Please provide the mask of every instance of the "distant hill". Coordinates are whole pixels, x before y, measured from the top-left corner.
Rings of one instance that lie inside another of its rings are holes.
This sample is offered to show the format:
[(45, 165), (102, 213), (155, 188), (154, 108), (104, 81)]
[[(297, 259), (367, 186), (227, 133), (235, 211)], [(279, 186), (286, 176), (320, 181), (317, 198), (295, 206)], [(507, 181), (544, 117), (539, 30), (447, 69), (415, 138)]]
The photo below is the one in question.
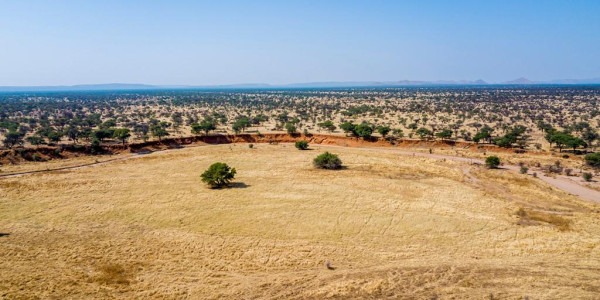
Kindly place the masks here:
[(431, 86), (488, 85), (525, 85), (548, 84), (563, 84), (567, 85), (590, 84), (600, 84), (600, 78), (584, 79), (565, 79), (546, 81), (533, 81), (522, 77), (514, 80), (496, 83), (489, 83), (480, 79), (471, 81), (467, 80), (454, 80), (420, 81), (405, 80), (395, 81), (361, 81), (339, 82), (334, 81), (328, 82), (315, 82), (297, 83), (274, 85), (263, 83), (253, 83), (222, 85), (156, 85), (117, 83), (103, 84), (94, 84), (63, 86), (0, 86), (0, 92), (30, 92), (53, 91), (96, 91), (119, 90), (146, 90), (169, 89), (257, 89), (280, 88), (340, 88), (363, 87), (398, 87)]

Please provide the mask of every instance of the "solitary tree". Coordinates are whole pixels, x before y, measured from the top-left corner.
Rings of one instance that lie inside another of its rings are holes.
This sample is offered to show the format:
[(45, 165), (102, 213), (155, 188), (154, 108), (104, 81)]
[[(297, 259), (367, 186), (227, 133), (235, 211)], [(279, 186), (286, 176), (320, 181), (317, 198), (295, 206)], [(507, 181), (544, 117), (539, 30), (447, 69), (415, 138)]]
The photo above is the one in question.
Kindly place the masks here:
[(497, 168), (500, 164), (500, 158), (497, 156), (490, 156), (486, 158), (485, 163), (485, 164), (488, 168), (493, 169)]
[(208, 184), (212, 188), (221, 188), (225, 186), (229, 185), (230, 182), (234, 177), (236, 173), (236, 168), (231, 168), (225, 163), (218, 162), (213, 164), (201, 175), (202, 181)]
[(150, 131), (151, 131), (153, 136), (158, 137), (159, 141), (161, 141), (161, 139), (163, 136), (167, 136), (170, 134), (160, 125), (153, 125), (152, 127), (151, 125)]
[(330, 152), (325, 152), (316, 157), (313, 161), (313, 163), (317, 168), (328, 169), (340, 169), (342, 165), (342, 163), (338, 156), (336, 154), (328, 153)]
[(308, 142), (303, 140), (299, 141), (296, 141), (295, 143), (295, 147), (300, 150), (304, 150), (308, 149)]

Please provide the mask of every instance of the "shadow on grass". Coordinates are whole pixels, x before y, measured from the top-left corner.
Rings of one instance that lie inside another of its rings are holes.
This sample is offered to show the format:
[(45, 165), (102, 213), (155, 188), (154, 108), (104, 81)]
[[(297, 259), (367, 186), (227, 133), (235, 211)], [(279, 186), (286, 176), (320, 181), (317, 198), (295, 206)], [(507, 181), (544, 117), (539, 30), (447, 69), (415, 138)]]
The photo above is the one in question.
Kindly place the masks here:
[(242, 182), (234, 182), (236, 183), (231, 183), (229, 186), (229, 188), (247, 188), (251, 186), (249, 185), (248, 185)]

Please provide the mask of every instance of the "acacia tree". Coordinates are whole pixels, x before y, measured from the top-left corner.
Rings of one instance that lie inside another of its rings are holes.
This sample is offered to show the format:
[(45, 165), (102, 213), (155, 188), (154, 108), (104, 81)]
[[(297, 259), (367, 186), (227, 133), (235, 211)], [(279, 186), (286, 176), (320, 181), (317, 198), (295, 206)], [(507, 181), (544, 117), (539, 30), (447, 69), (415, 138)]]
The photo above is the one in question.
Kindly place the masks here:
[(205, 172), (201, 174), (201, 180), (211, 186), (211, 188), (220, 188), (229, 185), (230, 182), (234, 177), (236, 173), (236, 168), (231, 168), (225, 163), (218, 162), (211, 165)]
[(124, 146), (125, 146), (126, 140), (131, 136), (130, 131), (129, 129), (125, 128), (117, 128), (119, 129), (115, 129), (113, 133), (113, 138), (115, 138), (122, 141), (123, 145)]

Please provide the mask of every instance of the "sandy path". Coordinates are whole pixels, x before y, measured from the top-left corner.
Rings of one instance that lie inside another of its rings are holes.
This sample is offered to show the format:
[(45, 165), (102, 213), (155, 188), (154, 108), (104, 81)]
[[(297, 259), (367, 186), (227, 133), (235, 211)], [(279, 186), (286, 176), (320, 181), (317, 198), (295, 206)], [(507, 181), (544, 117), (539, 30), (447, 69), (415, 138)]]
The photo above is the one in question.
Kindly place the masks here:
[[(537, 178), (557, 188), (586, 200), (600, 204), (600, 192), (586, 187), (575, 181), (570, 179), (566, 176), (560, 175), (553, 177), (546, 176), (542, 174), (538, 174)], [(390, 152), (408, 156), (415, 156), (438, 159), (446, 159), (454, 161), (481, 164), (485, 162), (479, 159), (437, 154), (433, 154), (395, 149), (383, 148), (356, 147), (359, 149), (367, 151), (386, 152)], [(150, 154), (140, 154), (112, 159), (104, 161), (45, 170), (30, 171), (6, 174), (0, 174), (0, 178), (4, 178), (20, 176), (30, 174), (47, 172), (65, 170), (71, 170), (98, 165), (106, 164), (111, 162), (127, 160), (145, 156)], [(194, 147), (219, 146), (220, 145), (198, 145), (179, 148), (156, 151), (157, 152), (165, 152)], [(518, 173), (521, 167), (513, 165), (503, 165), (503, 168), (510, 170)], [(321, 147), (342, 148), (345, 146), (327, 145), (323, 145), (317, 144), (316, 146)]]

